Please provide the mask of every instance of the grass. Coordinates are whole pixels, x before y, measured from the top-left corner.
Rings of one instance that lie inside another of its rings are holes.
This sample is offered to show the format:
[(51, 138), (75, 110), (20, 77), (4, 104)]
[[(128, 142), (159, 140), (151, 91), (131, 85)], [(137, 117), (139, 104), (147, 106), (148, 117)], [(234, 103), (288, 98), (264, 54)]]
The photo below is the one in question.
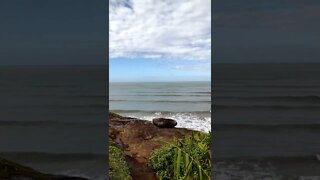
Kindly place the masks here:
[(153, 152), (149, 160), (149, 164), (155, 171), (159, 179), (167, 180), (171, 179), (180, 180), (206, 180), (210, 179), (211, 169), (211, 160), (210, 149), (211, 133), (193, 133), (191, 137), (186, 137), (173, 143), (169, 143), (164, 147)]
[(109, 112), (109, 119), (116, 118), (122, 119), (125, 118), (115, 113), (111, 112)]
[(130, 180), (132, 179), (130, 175), (129, 169), (127, 163), (126, 163), (124, 155), (122, 151), (118, 146), (116, 143), (114, 143), (110, 138), (109, 141), (109, 176), (110, 180)]

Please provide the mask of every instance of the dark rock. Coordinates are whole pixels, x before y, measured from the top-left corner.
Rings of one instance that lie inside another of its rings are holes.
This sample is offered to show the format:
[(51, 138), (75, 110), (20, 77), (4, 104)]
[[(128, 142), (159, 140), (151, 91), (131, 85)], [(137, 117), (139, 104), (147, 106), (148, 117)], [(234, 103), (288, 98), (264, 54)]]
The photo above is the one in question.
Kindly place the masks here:
[[(109, 119), (109, 138), (112, 132), (111, 141), (121, 145), (122, 144), (127, 145), (123, 149), (127, 161), (129, 166), (131, 175), (133, 179), (156, 180), (158, 179), (153, 171), (149, 165), (148, 167), (148, 161), (153, 151), (162, 147), (168, 143), (173, 142), (177, 139), (180, 139), (187, 136), (191, 136), (191, 134), (196, 131), (184, 128), (159, 128), (151, 122), (146, 120), (136, 119), (131, 119), (127, 117), (122, 117), (118, 115), (113, 114), (114, 118)], [(120, 121), (126, 123), (120, 126), (118, 125)], [(173, 124), (175, 127), (176, 123), (174, 120)]]
[(172, 128), (176, 126), (177, 124), (177, 122), (176, 121), (172, 119), (162, 118), (156, 118), (152, 120), (153, 124), (160, 128)]
[(63, 176), (53, 176), (52, 179), (59, 180), (87, 180), (89, 179), (79, 177), (75, 177)]
[(42, 173), (35, 170), (31, 168), (3, 159), (0, 158), (0, 179), (13, 180), (87, 180), (89, 179), (78, 177), (72, 177), (60, 175), (54, 175)]
[(88, 180), (88, 179), (80, 177), (76, 177), (62, 176), (52, 176), (52, 179), (57, 180)]

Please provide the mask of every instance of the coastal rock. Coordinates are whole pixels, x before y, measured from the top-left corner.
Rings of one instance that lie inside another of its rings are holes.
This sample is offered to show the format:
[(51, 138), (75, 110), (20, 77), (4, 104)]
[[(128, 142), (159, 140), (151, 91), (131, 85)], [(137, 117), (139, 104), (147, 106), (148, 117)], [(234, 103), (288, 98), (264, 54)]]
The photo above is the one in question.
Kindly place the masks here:
[[(126, 157), (130, 172), (133, 179), (157, 180), (156, 174), (153, 171), (148, 165), (148, 161), (153, 151), (162, 147), (167, 143), (172, 142), (176, 140), (187, 136), (191, 136), (191, 134), (196, 131), (184, 128), (159, 128), (151, 122), (146, 120), (136, 119), (132, 119), (128, 117), (123, 117), (119, 115), (113, 113), (110, 115), (109, 113), (109, 136), (113, 142), (117, 143), (121, 147)], [(176, 122), (172, 122), (175, 127)]]
[(162, 118), (154, 118), (152, 121), (154, 125), (160, 128), (172, 128), (176, 126), (177, 124), (177, 122), (176, 121), (172, 119)]
[(0, 179), (13, 180), (87, 180), (89, 179), (78, 177), (72, 177), (60, 175), (56, 175), (46, 174), (39, 172), (31, 168), (3, 159), (0, 158)]

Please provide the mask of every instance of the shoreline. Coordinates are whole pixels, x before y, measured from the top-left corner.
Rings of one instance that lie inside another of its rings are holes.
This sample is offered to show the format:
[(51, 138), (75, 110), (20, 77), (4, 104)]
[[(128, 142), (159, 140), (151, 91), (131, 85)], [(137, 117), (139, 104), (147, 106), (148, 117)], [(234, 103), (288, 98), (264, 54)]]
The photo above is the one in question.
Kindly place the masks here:
[[(176, 120), (178, 124), (175, 128), (183, 128), (201, 132), (207, 133), (211, 131), (211, 116), (202, 116), (197, 114), (197, 112), (166, 112), (168, 111), (163, 112), (159, 112), (155, 111), (151, 114), (149, 113), (143, 114), (144, 113), (141, 114), (137, 111), (138, 112), (134, 111), (131, 112), (129, 111), (109, 110), (124, 117), (128, 117), (137, 119), (138, 120), (144, 120), (148, 121), (152, 123), (152, 119), (157, 118), (167, 118)], [(211, 113), (211, 111), (203, 111), (201, 112), (207, 113)]]
[[(0, 159), (3, 159), (24, 167), (32, 168), (34, 170), (38, 173), (48, 174), (55, 175), (59, 175), (67, 177), (79, 177), (87, 179), (96, 179), (102, 180), (106, 178), (106, 173), (107, 164), (105, 163), (107, 159), (107, 154), (74, 153), (76, 154), (68, 153), (57, 154), (53, 153), (33, 152), (0, 152)], [(1, 169), (2, 164), (0, 162), (0, 175), (3, 169)], [(27, 177), (28, 174), (21, 173)]]
[(56, 180), (88, 180), (88, 179), (80, 177), (70, 176), (61, 175), (57, 175), (42, 173), (32, 168), (15, 163), (2, 158), (0, 158), (0, 179), (9, 179), (7, 180), (14, 179), (27, 179)]

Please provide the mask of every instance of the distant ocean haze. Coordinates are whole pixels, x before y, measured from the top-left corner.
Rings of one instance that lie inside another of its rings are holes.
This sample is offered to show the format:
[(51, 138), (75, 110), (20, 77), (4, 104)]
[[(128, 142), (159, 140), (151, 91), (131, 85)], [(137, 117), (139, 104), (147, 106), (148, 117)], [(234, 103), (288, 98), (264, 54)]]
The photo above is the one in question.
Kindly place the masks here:
[(177, 127), (182, 127), (205, 131), (210, 131), (211, 127), (211, 82), (111, 82), (109, 85), (109, 101), (110, 111), (126, 116), (134, 117), (142, 119), (151, 120), (156, 117), (163, 117), (176, 119), (178, 123)]
[(221, 179), (251, 177), (258, 179), (270, 178), (274, 179), (297, 178), (309, 177), (315, 179), (320, 178), (320, 164), (316, 157), (320, 152), (320, 85), (320, 64), (278, 64), (218, 64), (214, 65), (213, 74), (213, 106), (214, 116), (213, 131), (215, 138), (213, 142), (216, 167), (214, 174)]
[(104, 179), (106, 166), (105, 163), (107, 150), (105, 146), (107, 121), (106, 92), (107, 86), (106, 82), (105, 67), (99, 66), (1, 66), (0, 72), (0, 156), (19, 163), (19, 162), (41, 171), (56, 174), (62, 174), (87, 177), (95, 179)]

